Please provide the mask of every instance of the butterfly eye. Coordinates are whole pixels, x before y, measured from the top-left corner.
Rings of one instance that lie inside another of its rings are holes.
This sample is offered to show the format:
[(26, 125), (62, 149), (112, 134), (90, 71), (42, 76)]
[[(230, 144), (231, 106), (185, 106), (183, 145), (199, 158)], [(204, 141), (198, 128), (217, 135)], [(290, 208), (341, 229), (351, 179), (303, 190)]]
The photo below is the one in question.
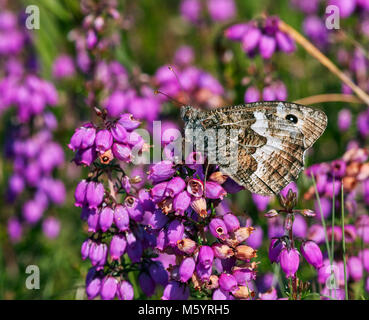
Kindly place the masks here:
[(295, 115), (289, 114), (286, 116), (286, 120), (287, 120), (295, 124), (298, 122), (298, 119)]

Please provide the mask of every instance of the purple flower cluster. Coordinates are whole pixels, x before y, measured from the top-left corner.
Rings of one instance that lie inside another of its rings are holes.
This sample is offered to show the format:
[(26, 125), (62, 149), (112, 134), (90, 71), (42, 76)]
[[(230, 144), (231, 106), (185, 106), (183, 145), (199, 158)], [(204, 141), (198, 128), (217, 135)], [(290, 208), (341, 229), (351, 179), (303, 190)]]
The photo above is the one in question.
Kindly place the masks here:
[(259, 21), (253, 20), (249, 22), (236, 24), (225, 30), (225, 37), (233, 41), (240, 42), (242, 46), (243, 51), (249, 55), (247, 56), (254, 57), (258, 52), (263, 59), (270, 59), (275, 52), (279, 51), (287, 53), (295, 52), (295, 43), (289, 35), (279, 30), (279, 17), (271, 16)]
[[(251, 281), (255, 279), (255, 263), (250, 261), (256, 257), (256, 250), (244, 243), (255, 229), (251, 227), (242, 227), (237, 217), (229, 212), (221, 216), (212, 209), (226, 196), (227, 192), (222, 186), (226, 179), (221, 179), (219, 172), (210, 173), (209, 180), (204, 181), (203, 164), (186, 165), (176, 165), (167, 159), (151, 166), (149, 177), (154, 184), (150, 191), (151, 198), (157, 208), (152, 215), (149, 224), (156, 237), (155, 249), (162, 253), (177, 256), (176, 263), (172, 265), (169, 271), (169, 282), (164, 291), (163, 299), (184, 299), (188, 297), (190, 287), (207, 296), (211, 296), (215, 299), (251, 299), (254, 295), (251, 286)], [(179, 288), (181, 293), (180, 298), (174, 291), (168, 296), (168, 286), (175, 286)], [(209, 235), (214, 240), (209, 245)]]
[[(37, 68), (33, 56), (29, 54), (32, 44), (31, 38), (15, 14), (5, 10), (0, 15), (0, 65), (3, 72), (0, 79), (0, 112), (8, 111), (12, 115), (10, 124), (6, 131), (5, 156), (13, 161), (13, 172), (9, 175), (7, 194), (7, 201), (21, 207), (19, 216), (10, 217), (8, 221), (8, 233), (11, 240), (15, 242), (21, 240), (24, 226), (32, 226), (39, 222), (46, 211), (52, 205), (61, 205), (65, 202), (66, 192), (63, 182), (55, 178), (55, 169), (61, 167), (64, 163), (64, 152), (60, 145), (53, 140), (53, 132), (58, 126), (57, 119), (46, 107), (55, 106), (58, 101), (58, 95), (54, 86), (49, 82), (37, 76)], [(54, 238), (59, 234), (60, 224), (56, 217), (47, 217), (43, 223), (43, 231), (47, 237)]]
[[(236, 8), (234, 0), (206, 0), (206, 10), (212, 20), (216, 22), (223, 22), (231, 19), (235, 17), (236, 13)], [(192, 23), (197, 24), (203, 20), (205, 12), (202, 1), (200, 0), (182, 0), (180, 6), (180, 12), (182, 17)]]
[[(209, 73), (191, 65), (194, 58), (194, 54), (192, 48), (188, 47), (180, 47), (175, 54), (174, 64), (176, 66), (173, 73), (169, 65), (165, 65), (156, 70), (154, 77), (155, 83), (160, 91), (182, 102), (183, 104), (190, 103), (190, 101), (184, 101), (186, 96), (190, 96), (198, 106), (208, 107), (214, 107), (222, 105), (223, 102), (222, 97), (224, 90), (218, 80)], [(161, 100), (164, 101), (168, 99), (164, 96), (160, 96)]]
[(265, 85), (261, 92), (257, 87), (253, 85), (248, 87), (245, 92), (244, 97), (244, 102), (249, 103), (260, 101), (285, 101), (287, 98), (287, 89), (285, 85), (281, 80), (277, 80), (268, 85)]

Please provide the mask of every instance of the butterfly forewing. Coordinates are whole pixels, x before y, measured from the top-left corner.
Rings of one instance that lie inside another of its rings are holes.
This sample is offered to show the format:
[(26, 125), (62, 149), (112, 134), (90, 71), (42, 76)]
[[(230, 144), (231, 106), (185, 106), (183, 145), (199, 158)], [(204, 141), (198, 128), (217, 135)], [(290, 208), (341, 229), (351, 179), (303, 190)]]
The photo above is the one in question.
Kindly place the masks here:
[(222, 171), (227, 174), (238, 183), (252, 192), (265, 195), (276, 194), (291, 181), (297, 178), (304, 165), (304, 153), (323, 133), (327, 124), (327, 116), (321, 111), (297, 104), (276, 101), (278, 102), (260, 102), (237, 106), (225, 107), (208, 111), (196, 111), (192, 113), (192, 109), (187, 106), (188, 116), (185, 120), (186, 126), (190, 124), (194, 127), (200, 126), (204, 129), (226, 129), (226, 133), (222, 136), (228, 144), (231, 139), (231, 129), (239, 129), (237, 155), (233, 157), (229, 149), (223, 156), (233, 159), (228, 165), (219, 164)]

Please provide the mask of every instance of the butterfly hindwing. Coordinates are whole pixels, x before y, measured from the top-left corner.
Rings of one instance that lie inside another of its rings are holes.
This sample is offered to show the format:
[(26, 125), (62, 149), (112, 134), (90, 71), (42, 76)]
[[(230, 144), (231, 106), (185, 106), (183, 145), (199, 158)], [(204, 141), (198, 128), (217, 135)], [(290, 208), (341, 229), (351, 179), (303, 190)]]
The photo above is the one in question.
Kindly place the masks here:
[[(221, 170), (237, 182), (254, 193), (268, 195), (277, 193), (291, 181), (296, 180), (304, 165), (304, 153), (323, 133), (327, 124), (327, 117), (322, 111), (291, 103), (283, 102), (258, 102), (245, 105), (226, 107), (198, 113), (197, 118), (200, 125), (205, 129), (226, 129), (225, 139), (230, 140), (230, 129), (239, 129), (237, 157), (229, 157), (232, 161), (227, 165), (220, 165)], [(231, 152), (227, 152), (226, 156), (231, 156)]]

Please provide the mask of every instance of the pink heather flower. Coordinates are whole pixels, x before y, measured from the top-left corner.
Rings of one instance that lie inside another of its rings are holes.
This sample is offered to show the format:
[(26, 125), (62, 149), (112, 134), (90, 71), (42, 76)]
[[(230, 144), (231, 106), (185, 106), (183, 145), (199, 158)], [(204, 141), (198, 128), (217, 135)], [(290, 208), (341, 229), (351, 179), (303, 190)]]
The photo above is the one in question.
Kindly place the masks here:
[(203, 265), (201, 263), (197, 263), (196, 268), (196, 274), (201, 281), (209, 281), (210, 277), (212, 274), (212, 270), (211, 266), (207, 268)]
[(272, 239), (270, 243), (268, 257), (269, 255), (269, 261), (270, 259), (271, 263), (275, 262), (279, 262), (280, 254), (282, 250), (284, 247), (283, 243), (278, 239)]
[(182, 239), (184, 235), (184, 226), (181, 222), (177, 220), (173, 220), (169, 225), (167, 231), (167, 233), (168, 245), (172, 246), (176, 246), (178, 241), (182, 240)]
[(255, 249), (257, 249), (262, 245), (263, 239), (263, 234), (264, 236), (263, 230), (260, 226), (256, 226), (254, 230), (246, 241), (246, 244), (251, 247)]
[(331, 214), (331, 207), (332, 203), (331, 199), (323, 197), (321, 197), (320, 200), (320, 206), (319, 208), (319, 204), (317, 200), (314, 201), (314, 206), (316, 215), (316, 219), (321, 220), (321, 214), (320, 207), (321, 208), (324, 218), (327, 219)]
[(262, 300), (277, 300), (278, 296), (277, 295), (277, 290), (273, 287), (264, 293), (259, 293), (259, 298)]
[(148, 178), (150, 179), (155, 183), (156, 183), (170, 179), (175, 173), (175, 169), (173, 168), (173, 164), (170, 160), (165, 160), (152, 165), (150, 169)]
[[(334, 226), (333, 231), (334, 233), (334, 237), (335, 241), (340, 242), (342, 239), (342, 228), (339, 226)], [(331, 226), (327, 228), (327, 235), (330, 240), (332, 237), (332, 228)]]
[(356, 6), (356, 0), (329, 0), (328, 3), (328, 5), (333, 5), (338, 7), (339, 9), (339, 13), (340, 17), (345, 18), (349, 17), (354, 11)]
[(86, 293), (89, 300), (93, 299), (99, 294), (101, 290), (101, 286), (102, 282), (100, 278), (99, 277), (95, 277), (86, 283)]
[(239, 286), (240, 285), (247, 286), (251, 287), (250, 286), (249, 282), (256, 279), (256, 272), (253, 270), (246, 268), (238, 268), (234, 270), (232, 274), (236, 280)]
[(256, 102), (260, 100), (260, 94), (259, 90), (255, 87), (253, 86), (249, 86), (251, 87), (248, 87), (245, 93), (244, 100), (247, 103)]
[(157, 184), (152, 188), (150, 190), (150, 194), (154, 202), (157, 203), (163, 200), (168, 182), (165, 181)]
[(317, 269), (321, 268), (323, 265), (323, 256), (321, 251), (319, 247), (315, 242), (311, 241), (307, 241), (302, 243), (300, 249), (302, 254), (307, 261), (307, 262), (313, 266)]
[(220, 199), (222, 200), (227, 193), (222, 187), (221, 185), (216, 182), (211, 181), (207, 181), (206, 184), (205, 197), (209, 199)]
[(235, 41), (241, 41), (244, 35), (249, 28), (249, 25), (246, 23), (238, 23), (240, 24), (235, 24), (226, 29), (224, 35), (229, 39)]
[(109, 276), (108, 276), (104, 278), (102, 282), (101, 289), (100, 293), (102, 300), (113, 300), (115, 297), (117, 290), (118, 286), (118, 282), (116, 278)]
[(127, 107), (129, 98), (121, 91), (116, 90), (118, 91), (115, 91), (110, 95), (106, 101), (106, 109), (108, 113), (109, 116), (114, 117), (118, 117)]
[(252, 198), (257, 208), (257, 210), (261, 212), (266, 210), (268, 205), (270, 202), (272, 198), (269, 196), (265, 196), (257, 194), (252, 194)]
[(180, 281), (183, 282), (187, 282), (192, 276), (195, 270), (195, 266), (196, 266), (195, 260), (191, 257), (186, 257), (181, 263), (179, 267), (179, 271)]
[(132, 154), (131, 149), (128, 145), (119, 143), (114, 143), (112, 147), (113, 156), (119, 160), (126, 162), (130, 162), (132, 158)]
[(113, 143), (113, 137), (110, 132), (110, 131), (105, 129), (97, 132), (95, 140), (96, 148), (97, 151), (101, 153), (103, 153), (110, 149)]
[(305, 218), (300, 215), (296, 215), (295, 218), (293, 225), (293, 233), (296, 237), (305, 238), (307, 233), (307, 229), (308, 227)]
[(307, 239), (310, 240), (314, 241), (314, 242), (319, 244), (323, 243), (325, 239), (324, 228), (319, 224), (315, 224), (311, 226), (310, 227), (307, 234)]
[(96, 232), (99, 228), (99, 214), (96, 209), (88, 209), (91, 211), (88, 216), (87, 218), (88, 230), (90, 232)]
[(262, 93), (262, 97), (264, 101), (272, 101), (276, 100), (275, 92), (272, 86), (266, 86), (265, 88), (264, 86)]
[(183, 216), (185, 211), (187, 210), (191, 203), (191, 195), (186, 191), (182, 191), (174, 197), (173, 204), (173, 208), (177, 214)]
[(195, 250), (197, 247), (197, 246), (196, 242), (188, 238), (183, 238), (183, 239), (177, 242), (177, 248), (181, 251), (187, 254), (192, 254)]
[(352, 120), (352, 115), (350, 110), (348, 109), (342, 109), (338, 114), (338, 126), (341, 132), (342, 131), (346, 131), (350, 128)]
[(81, 250), (81, 255), (83, 261), (89, 257), (90, 248), (93, 242), (91, 239), (87, 239), (82, 243)]
[(219, 288), (213, 291), (212, 300), (234, 300), (233, 296), (230, 293), (223, 290)]
[(126, 240), (124, 235), (120, 234), (115, 234), (112, 238), (109, 249), (110, 255), (112, 260), (119, 260), (120, 258), (125, 252), (127, 244)]
[(298, 189), (296, 183), (292, 181), (293, 182), (291, 182), (285, 187), (281, 190), (280, 194), (284, 197), (286, 198), (289, 191), (290, 190), (295, 193), (298, 194)]
[(141, 122), (135, 119), (134, 118), (132, 114), (126, 113), (124, 114), (122, 114), (119, 119), (118, 122), (123, 125), (123, 126), (127, 131), (131, 131), (136, 129), (140, 126)]
[(182, 46), (177, 49), (175, 54), (174, 59), (175, 64), (181, 66), (185, 66), (189, 65), (193, 62), (194, 58), (194, 52), (191, 46)]
[(161, 229), (168, 223), (169, 219), (161, 210), (155, 210), (151, 216), (149, 223), (150, 227), (154, 230), (159, 230)]
[(64, 54), (59, 56), (54, 60), (54, 62), (52, 68), (52, 72), (54, 77), (58, 79), (63, 78), (72, 77), (75, 73), (75, 68), (73, 60), (70, 56)]
[(245, 52), (250, 53), (259, 45), (260, 40), (262, 36), (262, 34), (259, 28), (253, 27), (249, 27), (246, 31), (242, 38), (242, 47)]
[(102, 231), (105, 232), (112, 226), (114, 216), (114, 212), (112, 208), (109, 207), (105, 207), (101, 209), (99, 216), (99, 225)]
[(158, 261), (151, 263), (149, 267), (149, 273), (151, 277), (155, 282), (155, 283), (159, 284), (164, 287), (167, 285), (168, 281), (168, 273), (163, 264), (161, 261)]
[(89, 208), (93, 208), (96, 209), (102, 203), (104, 196), (104, 192), (105, 192), (103, 184), (101, 183), (90, 181), (92, 182), (89, 182), (86, 188), (86, 201), (89, 207)]
[(122, 205), (119, 204), (115, 207), (114, 212), (114, 222), (119, 231), (127, 231), (129, 228), (129, 215), (127, 209), (127, 208)]
[(75, 156), (74, 160), (77, 165), (82, 165), (89, 166), (95, 161), (97, 157), (97, 152), (96, 154), (95, 148), (91, 147), (92, 148), (82, 149), (78, 150)]
[(123, 125), (118, 122), (110, 129), (110, 131), (115, 141), (123, 143), (125, 143), (128, 135), (127, 131), (123, 126)]
[(260, 39), (259, 48), (260, 51), (260, 55), (265, 59), (270, 59), (275, 51), (276, 49), (276, 42), (275, 38), (266, 35), (262, 35)]
[(188, 193), (195, 197), (200, 197), (203, 195), (204, 191), (204, 185), (202, 181), (197, 179), (190, 179), (187, 183), (187, 189)]
[(225, 273), (222, 273), (219, 277), (219, 285), (222, 290), (229, 292), (234, 292), (238, 290), (238, 286), (236, 278), (233, 275)]
[(59, 220), (54, 217), (47, 217), (43, 222), (42, 226), (43, 232), (45, 235), (47, 237), (51, 239), (57, 238), (60, 232), (60, 224)]
[(189, 287), (185, 285), (181, 285), (181, 283), (176, 281), (170, 281), (166, 287), (164, 288), (163, 295), (161, 299), (164, 300), (187, 300), (189, 296), (190, 292), (189, 291)]
[(363, 265), (361, 259), (355, 256), (352, 256), (348, 258), (347, 265), (351, 279), (356, 282), (359, 281), (360, 281), (363, 276)]
[(199, 0), (182, 0), (180, 6), (180, 10), (182, 17), (183, 17), (191, 22), (196, 23), (198, 20), (200, 16), (201, 8), (201, 4)]
[(280, 31), (277, 31), (275, 35), (277, 45), (279, 50), (284, 52), (287, 53), (292, 53), (296, 48), (294, 41), (285, 33)]
[(209, 229), (212, 235), (217, 238), (223, 240), (227, 238), (228, 237), (228, 233), (227, 228), (223, 220), (219, 218), (214, 218), (210, 221), (209, 228)]
[(207, 246), (201, 246), (199, 251), (198, 258), (198, 263), (204, 267), (206, 269), (207, 269), (211, 268), (213, 261), (214, 257), (214, 253), (211, 247)]
[(13, 217), (11, 217), (8, 221), (7, 227), (7, 231), (10, 238), (12, 242), (17, 242), (21, 240), (22, 234), (23, 229), (21, 224), (19, 220)]
[(123, 300), (133, 300), (134, 296), (134, 290), (132, 285), (127, 281), (123, 280), (118, 286), (117, 293), (118, 299)]
[(141, 204), (138, 198), (131, 196), (127, 196), (124, 202), (128, 212), (130, 218), (135, 221), (138, 222), (142, 221), (144, 212)]
[(87, 47), (88, 49), (92, 49), (96, 45), (98, 40), (96, 35), (94, 31), (90, 29), (89, 31), (88, 29), (86, 40)]
[(293, 249), (287, 250), (289, 249), (285, 248), (280, 252), (279, 259), (279, 260), (281, 268), (285, 273), (287, 278), (294, 277), (298, 269), (299, 265), (299, 253), (297, 249)]
[(358, 255), (361, 260), (363, 264), (363, 268), (364, 268), (366, 272), (369, 272), (369, 249), (366, 248), (359, 252), (359, 255)]
[(74, 196), (75, 198), (75, 206), (79, 207), (83, 207), (85, 203), (86, 199), (86, 192), (88, 183), (84, 178), (83, 180), (79, 182), (75, 190)]
[(234, 1), (235, 0), (207, 0), (207, 2), (209, 13), (211, 17), (214, 21), (224, 21), (230, 19), (234, 17), (236, 13), (236, 7)]
[(185, 189), (186, 185), (185, 181), (182, 178), (178, 177), (174, 177), (168, 182), (165, 194), (170, 197), (174, 197)]
[(41, 218), (45, 209), (43, 204), (38, 201), (34, 200), (28, 200), (23, 206), (23, 208), (22, 212), (23, 216), (28, 223), (33, 224), (37, 223)]
[(232, 232), (240, 228), (240, 223), (237, 217), (231, 213), (230, 213), (223, 215), (223, 220), (225, 224), (228, 231), (231, 232)]
[(149, 297), (153, 295), (155, 291), (155, 283), (148, 273), (144, 272), (143, 272), (139, 275), (138, 280), (140, 287), (144, 293), (145, 295)]

